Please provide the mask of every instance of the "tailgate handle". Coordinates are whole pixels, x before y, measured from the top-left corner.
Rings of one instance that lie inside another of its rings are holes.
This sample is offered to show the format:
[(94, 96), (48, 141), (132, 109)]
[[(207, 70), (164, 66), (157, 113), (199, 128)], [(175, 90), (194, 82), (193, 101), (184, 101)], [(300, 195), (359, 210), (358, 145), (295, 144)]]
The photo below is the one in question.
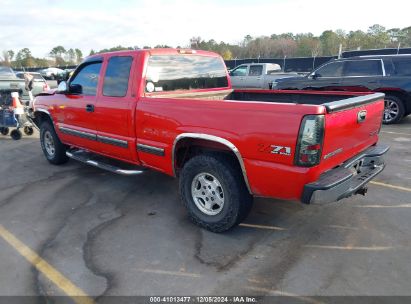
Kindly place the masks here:
[(86, 107), (86, 111), (89, 112), (94, 112), (94, 105), (92, 104), (87, 104)]

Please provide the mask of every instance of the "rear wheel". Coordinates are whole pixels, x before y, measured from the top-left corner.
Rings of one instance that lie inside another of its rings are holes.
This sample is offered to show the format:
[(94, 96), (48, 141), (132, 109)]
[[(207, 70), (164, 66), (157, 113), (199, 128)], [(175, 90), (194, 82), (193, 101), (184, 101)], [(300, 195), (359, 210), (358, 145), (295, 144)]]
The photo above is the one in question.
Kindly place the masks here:
[(398, 97), (391, 95), (386, 95), (385, 100), (385, 105), (383, 121), (384, 124), (393, 124), (397, 123), (404, 117), (405, 111), (403, 102)]
[(47, 122), (43, 122), (40, 128), (40, 140), (42, 149), (45, 156), (48, 161), (53, 164), (58, 165), (65, 163), (69, 160), (66, 154), (66, 145), (62, 144), (57, 135), (53, 127), (50, 123), (46, 121)]
[(180, 178), (180, 191), (183, 202), (188, 211), (190, 217), (193, 222), (201, 227), (213, 232), (223, 232), (242, 222), (248, 214), (252, 206), (253, 199), (246, 187), (242, 174), (236, 163), (229, 157), (219, 154), (206, 154), (193, 157), (183, 167)]

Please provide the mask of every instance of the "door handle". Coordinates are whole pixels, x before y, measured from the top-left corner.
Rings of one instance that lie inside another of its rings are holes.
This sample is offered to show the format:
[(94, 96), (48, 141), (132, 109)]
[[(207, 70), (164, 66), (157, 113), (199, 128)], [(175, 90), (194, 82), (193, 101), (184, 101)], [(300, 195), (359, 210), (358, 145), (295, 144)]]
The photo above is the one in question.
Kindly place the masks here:
[(92, 104), (87, 104), (86, 107), (86, 111), (89, 112), (94, 112), (94, 105)]

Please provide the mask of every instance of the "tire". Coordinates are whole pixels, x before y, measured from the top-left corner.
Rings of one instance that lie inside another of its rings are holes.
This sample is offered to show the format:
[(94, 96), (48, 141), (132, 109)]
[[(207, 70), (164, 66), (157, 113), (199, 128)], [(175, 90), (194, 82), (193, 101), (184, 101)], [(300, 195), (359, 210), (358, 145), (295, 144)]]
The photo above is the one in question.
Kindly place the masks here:
[(12, 130), (10, 134), (10, 136), (11, 136), (13, 140), (20, 140), (22, 137), (22, 132), (16, 129), (14, 130)]
[(7, 127), (3, 127), (1, 128), (0, 129), (0, 133), (5, 136), (9, 134), (9, 128)]
[(199, 155), (194, 157), (185, 164), (181, 172), (179, 184), (180, 193), (182, 201), (186, 208), (190, 218), (195, 224), (212, 232), (218, 233), (228, 230), (237, 225), (245, 219), (250, 212), (253, 202), (253, 198), (249, 193), (246, 186), (240, 169), (237, 163), (230, 157), (216, 153)]
[(34, 131), (32, 127), (26, 126), (23, 130), (25, 134), (29, 136), (33, 135)]
[(383, 119), (383, 123), (388, 125), (389, 124), (394, 124), (399, 123), (404, 116), (405, 114), (405, 110), (404, 105), (401, 99), (395, 96), (391, 95), (386, 95), (385, 98), (385, 106)]
[(58, 165), (66, 163), (69, 159), (66, 154), (66, 145), (62, 144), (57, 135), (53, 127), (50, 123), (46, 121), (41, 124), (40, 131), (40, 139), (41, 147), (46, 158), (51, 164)]

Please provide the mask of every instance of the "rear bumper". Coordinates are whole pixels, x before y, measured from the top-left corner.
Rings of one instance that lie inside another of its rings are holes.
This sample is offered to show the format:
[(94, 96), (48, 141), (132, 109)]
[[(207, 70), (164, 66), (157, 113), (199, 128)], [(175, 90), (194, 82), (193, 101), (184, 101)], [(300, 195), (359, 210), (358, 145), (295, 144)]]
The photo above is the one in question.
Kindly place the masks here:
[(376, 145), (368, 149), (342, 164), (341, 166), (328, 171), (321, 175), (319, 179), (316, 182), (305, 185), (301, 201), (306, 204), (315, 203), (327, 203), (337, 201), (356, 194), (365, 188), (366, 184), (382, 171), (384, 170), (385, 164), (382, 156), (389, 150), (389, 146), (385, 145)]

